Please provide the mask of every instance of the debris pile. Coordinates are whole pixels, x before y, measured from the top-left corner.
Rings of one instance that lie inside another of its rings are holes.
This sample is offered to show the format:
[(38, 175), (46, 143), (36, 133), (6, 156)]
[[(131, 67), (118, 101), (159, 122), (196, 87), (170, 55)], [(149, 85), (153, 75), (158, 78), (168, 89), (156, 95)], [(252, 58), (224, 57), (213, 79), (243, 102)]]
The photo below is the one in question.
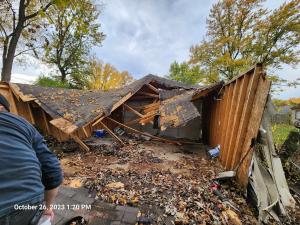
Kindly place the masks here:
[(139, 207), (141, 211), (139, 219), (143, 221), (148, 220), (153, 224), (164, 224), (168, 221), (172, 221), (176, 224), (221, 224), (252, 224), (256, 222), (255, 217), (245, 201), (238, 192), (238, 190), (232, 186), (220, 190), (227, 199), (231, 199), (240, 211), (237, 211), (228, 205), (221, 201), (219, 197), (214, 193), (211, 187), (212, 180), (221, 169), (217, 161), (211, 160), (207, 157), (204, 148), (193, 154), (185, 154), (182, 147), (166, 144), (149, 142), (139, 143), (135, 141), (130, 141), (127, 146), (114, 150), (114, 147), (109, 153), (108, 149), (101, 147), (88, 153), (65, 153), (62, 162), (63, 167), (69, 172), (72, 167), (75, 173), (68, 173), (65, 180), (66, 184), (75, 179), (79, 179), (84, 186), (88, 188), (92, 197), (108, 202), (120, 205), (126, 205)]

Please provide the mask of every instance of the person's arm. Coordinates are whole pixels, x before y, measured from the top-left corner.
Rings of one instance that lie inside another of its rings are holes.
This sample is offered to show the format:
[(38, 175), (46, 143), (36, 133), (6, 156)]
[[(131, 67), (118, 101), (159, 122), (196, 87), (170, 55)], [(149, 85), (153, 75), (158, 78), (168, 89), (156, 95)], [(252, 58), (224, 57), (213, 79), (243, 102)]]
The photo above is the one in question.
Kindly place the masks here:
[(44, 199), (46, 203), (46, 207), (49, 208), (50, 208), (51, 204), (53, 204), (56, 196), (57, 196), (58, 190), (58, 188), (56, 188), (49, 190), (45, 191), (44, 198), (46, 199)]
[(60, 163), (56, 156), (49, 150), (44, 139), (39, 133), (39, 132), (34, 129), (33, 148), (35, 151), (38, 159), (41, 164), (42, 178), (42, 182), (45, 188), (45, 198), (47, 209), (49, 209), (50, 205), (53, 204), (54, 199), (57, 194), (59, 185), (62, 183), (63, 178), (62, 171), (60, 165)]
[(58, 187), (50, 190), (45, 191), (44, 197), (46, 205), (46, 209), (43, 214), (45, 215), (49, 215), (51, 218), (52, 221), (54, 217), (54, 213), (52, 207), (51, 209), (51, 204), (53, 204), (56, 196), (57, 196), (58, 191)]

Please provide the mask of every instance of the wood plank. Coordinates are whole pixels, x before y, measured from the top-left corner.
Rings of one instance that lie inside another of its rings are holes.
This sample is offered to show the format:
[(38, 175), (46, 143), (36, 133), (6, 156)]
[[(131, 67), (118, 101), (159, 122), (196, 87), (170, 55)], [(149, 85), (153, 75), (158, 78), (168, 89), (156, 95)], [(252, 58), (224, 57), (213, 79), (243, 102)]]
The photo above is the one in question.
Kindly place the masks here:
[(214, 147), (215, 143), (213, 138), (215, 130), (213, 129), (215, 129), (216, 115), (216, 103), (213, 98), (211, 102), (212, 105), (211, 108), (211, 117), (209, 127), (209, 142), (211, 147)]
[(15, 96), (16, 96), (22, 100), (24, 102), (26, 102), (36, 100), (36, 98), (34, 96), (30, 95), (26, 95), (22, 93), (19, 87), (15, 84), (10, 83), (10, 85), (9, 85), (11, 90), (14, 92)]
[(158, 106), (153, 106), (152, 108), (148, 108), (142, 111), (146, 114), (145, 115), (154, 111), (158, 111), (160, 106), (161, 105), (156, 105)]
[(148, 93), (148, 92), (139, 91), (137, 94), (138, 95), (143, 95), (152, 97), (156, 98), (159, 98), (159, 95), (157, 94)]
[(157, 88), (150, 84), (146, 84), (147, 88), (148, 87), (152, 90), (157, 93), (159, 93), (159, 90)]
[(227, 85), (233, 82), (241, 77), (245, 76), (246, 75), (250, 75), (250, 77), (252, 73), (253, 74), (257, 66), (258, 67), (262, 67), (262, 64), (261, 63), (257, 63), (256, 65), (251, 68), (247, 71), (243, 73), (240, 73), (242, 74), (236, 76), (225, 84)]
[(271, 85), (270, 81), (265, 79), (261, 76), (260, 76), (258, 85), (251, 111), (249, 123), (246, 134), (245, 139), (243, 143), (241, 154), (241, 158), (247, 154), (244, 161), (239, 168), (237, 172), (237, 178), (239, 183), (245, 191), (246, 187), (247, 189), (248, 180), (249, 168), (253, 154), (253, 150), (247, 153), (251, 145), (252, 139), (256, 139), (257, 137), (262, 118), (265, 107), (270, 89)]
[(251, 76), (248, 84), (247, 85), (247, 94), (245, 99), (243, 103), (243, 107), (242, 114), (240, 120), (236, 138), (235, 141), (233, 151), (235, 153), (232, 157), (232, 165), (235, 166), (240, 161), (241, 157), (241, 149), (245, 140), (245, 136), (247, 129), (248, 124), (249, 126), (249, 121), (251, 113), (251, 109), (253, 108), (253, 103), (255, 96), (256, 91), (258, 84), (258, 82), (262, 72), (262, 68), (260, 67), (256, 67), (253, 74)]
[(100, 124), (101, 124), (106, 131), (114, 138), (119, 142), (120, 142), (123, 147), (125, 145), (123, 141), (115, 134), (114, 133), (114, 132), (109, 129), (101, 120), (99, 123)]
[(120, 100), (120, 101), (115, 104), (114, 105), (111, 110), (110, 113), (111, 113), (125, 102), (134, 95), (130, 92), (125, 96)]
[(85, 151), (90, 151), (90, 149), (79, 137), (75, 135), (71, 135), (72, 139), (77, 143), (78, 143), (81, 148)]
[(135, 114), (140, 117), (143, 117), (144, 115), (140, 113), (128, 105), (124, 103), (124, 107)]
[(221, 138), (221, 146), (220, 161), (222, 164), (223, 166), (224, 158), (226, 158), (227, 149), (225, 145), (226, 135), (226, 134), (228, 130), (228, 123), (230, 115), (229, 113), (231, 105), (231, 100), (233, 92), (233, 85), (231, 84), (227, 86), (226, 87), (226, 93), (225, 91), (226, 99), (225, 104), (224, 117), (222, 121), (223, 125), (222, 127), (223, 127)]
[(141, 118), (136, 118), (138, 119), (131, 120), (124, 123), (125, 125), (129, 125), (139, 123)]
[[(226, 101), (225, 103), (225, 98), (226, 96), (224, 94), (226, 89), (224, 88), (226, 87), (224, 87), (222, 95), (220, 101), (219, 99), (220, 103), (220, 112), (218, 116), (219, 124), (219, 136), (218, 134), (219, 138), (219, 142), (220, 146), (222, 145), (222, 141), (223, 131), (224, 121), (223, 123), (224, 119), (225, 105)], [(221, 149), (220, 153), (220, 157), (221, 157), (222, 149)]]
[(147, 99), (151, 99), (156, 98), (157, 100), (158, 97), (149, 96), (143, 95), (134, 95), (136, 96), (132, 96), (133, 101), (134, 100)]
[(16, 105), (14, 94), (11, 89), (9, 89), (9, 93), (10, 105), (10, 110), (11, 112), (16, 114), (17, 115), (18, 115), (18, 111)]
[(159, 137), (146, 133), (140, 131), (128, 126), (117, 121), (109, 117), (106, 117), (106, 118), (115, 123), (119, 125), (120, 126), (124, 127), (124, 128), (129, 130), (135, 133), (153, 138), (155, 140), (163, 141), (164, 142), (176, 144), (180, 144), (179, 142), (170, 140), (163, 138)]
[(42, 117), (45, 124), (47, 134), (50, 135), (51, 133), (51, 132), (48, 122), (46, 114), (44, 110), (42, 109), (41, 108), (42, 113)]
[(85, 126), (83, 126), (82, 129), (84, 133), (86, 138), (90, 137), (89, 136)]
[[(233, 122), (232, 131), (230, 142), (229, 149), (232, 149), (231, 156), (235, 155), (236, 153), (234, 147), (236, 139), (236, 138), (238, 135), (238, 130), (240, 123), (241, 115), (242, 117), (243, 105), (246, 97), (247, 91), (247, 86), (249, 82), (250, 78), (250, 76), (245, 76), (241, 78), (241, 83), (239, 91), (239, 96), (238, 96), (236, 108), (235, 113), (235, 117)], [(230, 157), (230, 166), (229, 164), (229, 159), (226, 166), (230, 168), (235, 168), (234, 162), (232, 157)]]
[(216, 147), (219, 143), (220, 145), (220, 116), (222, 112), (221, 113), (222, 109), (221, 111), (221, 105), (219, 100), (215, 100), (217, 105), (216, 114), (217, 115), (215, 119), (216, 119), (215, 126), (216, 130), (214, 140), (215, 138), (215, 145)]
[(144, 126), (146, 124), (151, 122), (152, 124), (154, 119), (154, 118), (156, 115), (157, 114), (153, 115), (152, 115), (146, 118), (141, 119), (141, 120), (138, 122)]
[(93, 128), (95, 126), (105, 118), (105, 116), (103, 116), (101, 117), (95, 121), (92, 125)]
[[(234, 115), (233, 113), (236, 105), (236, 98), (238, 90), (238, 87), (236, 81), (232, 83), (232, 86), (233, 90), (232, 95), (229, 102), (230, 102), (230, 107), (228, 113), (228, 118), (226, 128), (227, 126), (227, 131), (225, 135), (224, 143), (224, 147), (226, 154), (226, 155), (223, 159), (222, 165), (226, 166), (226, 160), (227, 158), (230, 154), (230, 150), (228, 147), (228, 145), (230, 137), (230, 132), (233, 121)], [(229, 168), (224, 167), (227, 169)]]
[(145, 109), (152, 108), (153, 107), (161, 105), (160, 104), (160, 102), (155, 102), (151, 103), (142, 107)]
[(221, 87), (222, 89), (223, 83), (221, 83), (216, 85), (215, 86), (206, 88), (202, 90), (195, 92), (197, 93), (193, 95), (192, 100), (193, 101), (206, 96), (211, 93), (215, 91), (215, 92), (220, 91)]
[(63, 118), (64, 117), (60, 117), (56, 119), (50, 121), (51, 124), (62, 131), (67, 134), (71, 134), (72, 133), (77, 129), (78, 129), (78, 127), (69, 121)]
[(26, 102), (26, 104), (28, 111), (31, 124), (35, 124), (35, 122), (32, 111), (30, 105), (29, 101), (27, 104)]
[(9, 89), (9, 86), (5, 84), (0, 84), (0, 88), (3, 89)]

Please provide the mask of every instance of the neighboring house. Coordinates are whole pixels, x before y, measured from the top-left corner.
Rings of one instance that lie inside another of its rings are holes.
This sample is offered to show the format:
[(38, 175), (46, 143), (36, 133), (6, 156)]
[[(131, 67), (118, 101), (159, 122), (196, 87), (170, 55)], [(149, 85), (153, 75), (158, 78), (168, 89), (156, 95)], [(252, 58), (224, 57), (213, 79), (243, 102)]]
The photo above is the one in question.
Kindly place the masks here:
[(291, 115), (291, 120), (292, 124), (295, 124), (296, 121), (300, 121), (300, 104), (298, 104), (294, 106), (290, 109), (292, 110)]

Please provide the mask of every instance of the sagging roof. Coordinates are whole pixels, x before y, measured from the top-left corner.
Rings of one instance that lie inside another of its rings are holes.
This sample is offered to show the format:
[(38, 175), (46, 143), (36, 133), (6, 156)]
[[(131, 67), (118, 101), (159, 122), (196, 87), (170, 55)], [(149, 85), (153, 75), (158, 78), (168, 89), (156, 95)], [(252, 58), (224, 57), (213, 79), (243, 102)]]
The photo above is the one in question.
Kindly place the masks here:
[(188, 85), (153, 75), (148, 75), (122, 88), (108, 91), (90, 90), (66, 89), (62, 88), (44, 87), (35, 85), (19, 84), (14, 84), (13, 87), (21, 96), (25, 96), (31, 100), (36, 99), (40, 105), (53, 119), (62, 117), (69, 121), (77, 126), (81, 126), (90, 122), (100, 115), (109, 115), (111, 112), (114, 105), (124, 98), (130, 97), (142, 88), (145, 84), (154, 84), (158, 87), (167, 89), (168, 90), (176, 89), (187, 90), (195, 89), (195, 86)]

